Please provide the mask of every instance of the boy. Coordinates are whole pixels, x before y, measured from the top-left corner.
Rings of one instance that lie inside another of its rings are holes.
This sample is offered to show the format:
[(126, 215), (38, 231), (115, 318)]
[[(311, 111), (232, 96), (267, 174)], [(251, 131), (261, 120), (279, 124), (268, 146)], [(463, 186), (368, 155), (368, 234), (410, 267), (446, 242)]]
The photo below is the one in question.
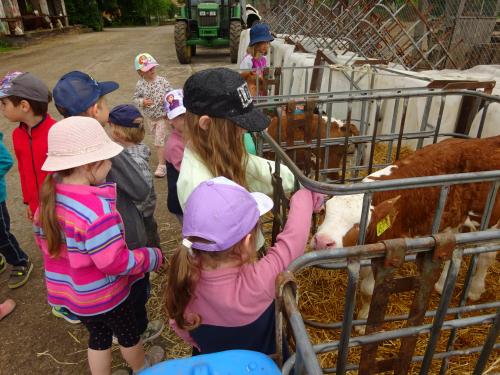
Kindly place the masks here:
[(147, 246), (160, 248), (160, 239), (158, 233), (157, 224), (154, 218), (154, 213), (156, 205), (156, 195), (153, 183), (153, 177), (149, 165), (149, 160), (151, 153), (150, 148), (142, 142), (145, 136), (144, 119), (139, 110), (132, 105), (120, 105), (113, 108), (109, 115), (109, 124), (112, 138), (123, 146), (137, 164), (149, 186), (151, 191), (147, 199), (142, 202), (136, 202), (136, 206), (143, 215), (144, 224), (147, 236)]
[[(0, 86), (0, 109), (5, 118), (12, 122), (19, 122), (19, 126), (13, 131), (13, 147), (17, 159), (23, 198), (23, 202), (26, 206), (26, 215), (30, 221), (39, 204), (39, 191), (47, 173), (43, 172), (41, 168), (46, 159), (47, 149), (47, 133), (55, 121), (48, 113), (48, 104), (51, 100), (51, 95), (47, 86), (31, 73), (13, 72), (7, 74), (3, 79)], [(3, 238), (8, 247), (2, 247), (2, 252), (6, 257), (8, 262), (14, 266), (13, 271), (8, 284), (10, 288), (15, 288), (25, 284), (29, 278), (33, 265), (28, 257), (19, 247), (17, 242), (10, 232), (10, 220), (5, 204), (5, 196), (3, 196), (2, 205), (2, 218), (1, 229)], [(2, 179), (13, 163), (4, 158)], [(5, 269), (5, 262), (0, 260), (0, 269)]]
[[(148, 196), (150, 189), (142, 174), (131, 157), (127, 152), (122, 152), (111, 159), (112, 166), (107, 178), (108, 182), (115, 182), (117, 190), (117, 196), (116, 207), (123, 220), (125, 232), (125, 240), (129, 249), (145, 247), (147, 242), (146, 233), (142, 216), (135, 205), (135, 201), (143, 202)], [(117, 82), (98, 82), (87, 74), (79, 71), (73, 71), (64, 75), (56, 84), (53, 90), (54, 100), (57, 109), (65, 117), (78, 115), (92, 117), (96, 119), (104, 126), (108, 123), (109, 111), (105, 96), (119, 88)], [(147, 342), (158, 336), (163, 328), (163, 323), (156, 321), (148, 322), (147, 313), (145, 305), (148, 299), (149, 283), (149, 273), (144, 278), (138, 281), (133, 286), (129, 295), (133, 296), (139, 331), (142, 336), (143, 341)]]

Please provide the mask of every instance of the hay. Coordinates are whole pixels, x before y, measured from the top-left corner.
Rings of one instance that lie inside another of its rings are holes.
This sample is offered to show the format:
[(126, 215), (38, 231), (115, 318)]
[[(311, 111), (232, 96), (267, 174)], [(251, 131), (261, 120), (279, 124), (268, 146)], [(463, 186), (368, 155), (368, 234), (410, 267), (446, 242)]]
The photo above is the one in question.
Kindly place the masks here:
[[(299, 309), (304, 319), (322, 322), (337, 322), (342, 321), (344, 306), (344, 300), (347, 284), (347, 272), (343, 270), (323, 270), (315, 268), (310, 268), (297, 273), (297, 278), (299, 294)], [(481, 325), (457, 331), (457, 340), (454, 348), (458, 349), (479, 346), (483, 344), (491, 325)], [(500, 263), (498, 260), (490, 270), (486, 280), (487, 290), (477, 304), (500, 299)], [(393, 315), (408, 314), (414, 292), (407, 292), (391, 296), (386, 315)], [(453, 374), (471, 374), (479, 353), (468, 356), (457, 356), (450, 359), (448, 373)], [(337, 340), (340, 336), (340, 330), (330, 330), (314, 328), (307, 326), (308, 334), (313, 344)], [(399, 340), (388, 341), (382, 342), (378, 349), (377, 356), (379, 360), (393, 357), (399, 350)], [(469, 260), (467, 259), (462, 266), (458, 279), (451, 306), (457, 306), (462, 288)], [(336, 352), (318, 355), (322, 368), (335, 367), (337, 358)], [(421, 334), (418, 339), (414, 355), (424, 355), (429, 334)], [(450, 331), (443, 331), (439, 339), (436, 352), (446, 351), (446, 346)], [(354, 348), (349, 350), (348, 362), (358, 364), (360, 360), (361, 348)], [(401, 328), (405, 325), (403, 321), (384, 324), (383, 330), (387, 330)], [(429, 310), (437, 309), (439, 301), (439, 296), (436, 292), (432, 294)], [(415, 264), (406, 264), (402, 267), (406, 275), (415, 272)], [(429, 373), (437, 373), (442, 361), (434, 360)], [(498, 360), (498, 352), (493, 352), (488, 362), (488, 367)], [(411, 366), (410, 374), (418, 374), (421, 363), (416, 363)], [(464, 314), (464, 316), (482, 315), (486, 312)], [(425, 323), (432, 323), (432, 318), (426, 318)], [(486, 313), (495, 313), (493, 309)], [(357, 336), (353, 330), (352, 336)], [(453, 319), (450, 315), (447, 319)]]

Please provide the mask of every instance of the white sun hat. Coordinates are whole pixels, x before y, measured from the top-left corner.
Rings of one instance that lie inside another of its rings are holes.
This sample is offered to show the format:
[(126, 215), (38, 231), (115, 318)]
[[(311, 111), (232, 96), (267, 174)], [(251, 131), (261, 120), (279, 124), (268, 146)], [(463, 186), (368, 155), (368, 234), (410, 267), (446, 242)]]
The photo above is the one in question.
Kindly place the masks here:
[(58, 171), (73, 168), (95, 162), (109, 159), (119, 154), (124, 148), (111, 140), (99, 122), (95, 119), (89, 117), (77, 116), (73, 116), (62, 120), (53, 125), (49, 131), (48, 136), (48, 147), (47, 158), (42, 167), (43, 171)]

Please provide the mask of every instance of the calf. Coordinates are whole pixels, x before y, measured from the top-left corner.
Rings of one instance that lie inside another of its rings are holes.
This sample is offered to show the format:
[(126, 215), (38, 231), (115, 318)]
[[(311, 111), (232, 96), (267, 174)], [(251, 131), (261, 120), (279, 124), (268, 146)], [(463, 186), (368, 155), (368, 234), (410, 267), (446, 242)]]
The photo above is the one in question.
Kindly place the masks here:
[[(449, 139), (436, 144), (427, 146), (390, 166), (366, 177), (363, 182), (481, 171), (500, 169), (500, 136), (481, 139)], [(369, 213), (365, 244), (373, 243), (392, 238), (423, 236), (430, 234), (440, 192), (439, 187), (378, 192), (374, 193)], [(313, 239), (313, 246), (317, 249), (354, 246), (357, 242), (362, 208), (363, 194), (335, 196), (326, 203), (326, 216)], [(477, 231), (482, 216), (487, 196), (491, 187), (491, 183), (473, 183), (475, 184), (451, 185), (442, 216), (439, 231), (459, 231), (465, 227)], [(495, 260), (496, 253), (484, 253), (479, 256), (476, 271), (473, 277), (468, 297), (475, 302), (485, 290), (485, 278), (487, 270)], [(362, 268), (360, 274), (362, 307), (358, 315), (358, 319), (367, 319), (370, 300), (373, 292), (374, 282), (371, 268)], [(488, 228), (499, 228), (500, 220), (500, 193), (496, 197)], [(441, 293), (447, 270), (448, 263), (434, 289)], [(388, 225), (377, 227), (383, 219)], [(364, 326), (357, 331), (364, 332)]]
[[(240, 73), (240, 74), (247, 83), (248, 88), (250, 93), (252, 97), (261, 96), (266, 96), (267, 86), (266, 88), (266, 83), (262, 76), (253, 71), (245, 71)], [(258, 89), (257, 87), (258, 84)]]
[[(321, 117), (317, 114), (310, 114), (308, 117), (306, 113), (295, 113), (295, 103), (291, 102), (283, 113), (281, 124), (281, 141), (285, 140), (288, 146), (293, 146), (295, 141), (304, 141), (306, 145), (315, 145), (318, 134), (318, 125), (321, 139), (327, 138), (327, 124), (325, 117)], [(323, 147), (318, 152), (315, 146), (312, 150), (304, 148), (295, 149), (295, 162), (299, 168), (309, 174), (310, 170), (310, 165), (317, 161), (321, 167), (324, 165), (325, 151)], [(331, 124), (329, 138), (343, 138), (346, 136), (356, 136), (360, 134), (358, 128), (352, 124), (344, 124), (342, 121), (333, 119)], [(346, 153), (344, 145), (334, 145), (329, 147), (328, 162), (328, 169), (339, 168)], [(278, 118), (274, 116), (267, 130), (269, 134), (273, 139), (278, 140)], [(330, 178), (334, 179), (338, 178), (338, 173), (333, 172), (326, 175)], [(291, 150), (286, 153), (293, 155), (294, 151)], [(265, 155), (267, 158), (271, 155)]]

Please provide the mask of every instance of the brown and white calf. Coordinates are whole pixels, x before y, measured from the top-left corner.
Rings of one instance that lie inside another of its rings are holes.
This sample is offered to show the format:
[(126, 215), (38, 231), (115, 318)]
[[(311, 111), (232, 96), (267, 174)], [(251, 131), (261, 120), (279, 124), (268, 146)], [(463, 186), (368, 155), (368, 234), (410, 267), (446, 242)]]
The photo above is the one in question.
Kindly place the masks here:
[[(291, 102), (286, 109), (282, 111), (281, 132), (281, 140), (286, 142), (288, 146), (292, 146), (295, 141), (303, 141), (307, 144), (316, 144), (318, 133), (318, 126), (320, 127), (319, 132), (321, 139), (327, 139), (327, 121), (324, 117), (317, 114), (311, 114), (308, 119), (306, 113), (301, 113), (295, 114), (295, 103)], [(344, 124), (341, 120), (332, 119), (329, 135), (328, 139), (356, 136), (360, 134), (358, 128), (353, 124)], [(334, 145), (329, 147), (328, 160), (327, 167), (330, 169), (339, 168), (346, 153), (344, 145)], [(295, 154), (295, 162), (300, 169), (305, 170), (307, 153), (305, 148), (300, 148), (295, 151), (288, 152), (290, 155)], [(314, 165), (314, 161), (319, 159), (319, 166), (324, 167), (325, 149), (321, 148), (318, 154), (316, 148), (312, 148), (310, 155), (312, 162), (310, 164)], [(278, 140), (278, 117), (272, 117), (271, 122), (267, 130), (269, 134), (273, 139)], [(333, 179), (338, 178), (338, 173), (328, 173), (328, 177)], [(306, 127), (309, 132), (311, 139), (306, 140)]]
[[(367, 182), (415, 177), (495, 170), (500, 170), (500, 136), (481, 139), (450, 139), (422, 148), (406, 158), (368, 176), (362, 181)], [(373, 243), (383, 240), (394, 238), (424, 236), (430, 234), (440, 192), (439, 187), (378, 192), (374, 192), (369, 213), (365, 244)], [(335, 196), (326, 203), (326, 216), (313, 239), (315, 249), (355, 246), (357, 241), (362, 208), (363, 194)], [(466, 226), (469, 230), (477, 230), (483, 213), (487, 196), (491, 187), (490, 183), (473, 183), (475, 184), (452, 185), (442, 215), (439, 231), (459, 231)], [(495, 260), (496, 254), (492, 252), (479, 255), (476, 271), (473, 276), (468, 298), (477, 301), (485, 290), (485, 279), (487, 270)], [(367, 319), (374, 283), (371, 267), (364, 267), (360, 273), (362, 306), (357, 319)], [(488, 228), (498, 228), (500, 223), (500, 193), (496, 198)], [(447, 270), (447, 265), (434, 289), (441, 293)], [(377, 224), (388, 217), (389, 226), (380, 226), (377, 234)], [(358, 327), (358, 332), (363, 332), (365, 327)]]

